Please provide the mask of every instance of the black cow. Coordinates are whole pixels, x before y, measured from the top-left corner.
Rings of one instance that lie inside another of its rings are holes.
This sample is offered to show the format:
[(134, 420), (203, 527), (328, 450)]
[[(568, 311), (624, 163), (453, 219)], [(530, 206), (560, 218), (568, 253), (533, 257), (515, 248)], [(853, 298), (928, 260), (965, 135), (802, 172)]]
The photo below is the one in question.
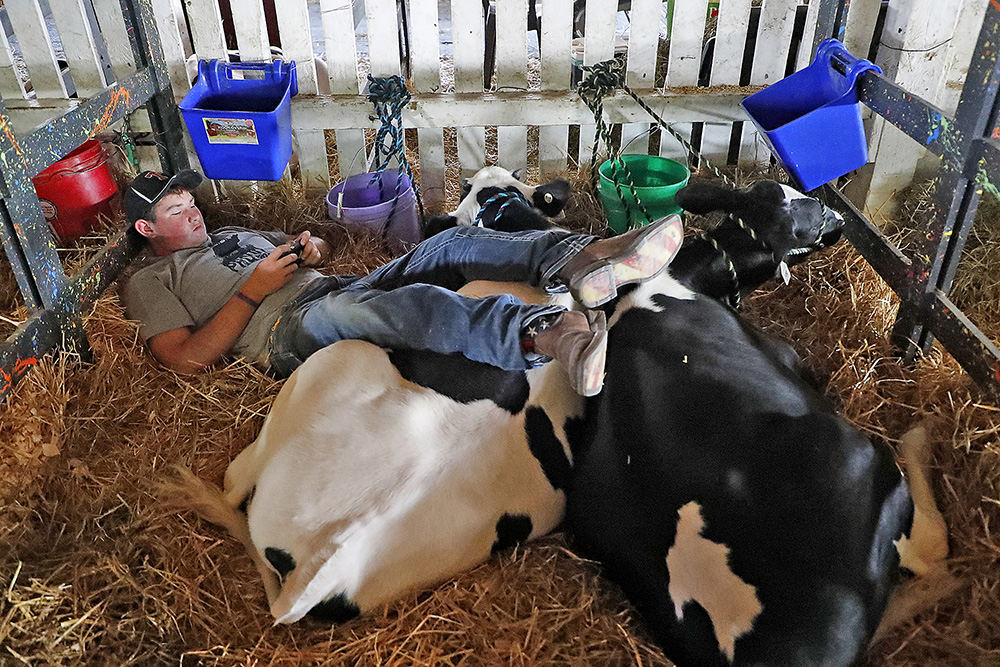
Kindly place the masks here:
[[(670, 659), (682, 665), (756, 664), (793, 665), (850, 665), (858, 660), (881, 617), (901, 565), (921, 574), (939, 566), (947, 552), (946, 529), (923, 480), (915, 486), (926, 493), (913, 501), (887, 444), (870, 440), (843, 420), (800, 373), (797, 356), (790, 346), (750, 326), (718, 299), (732, 295), (732, 285), (756, 283), (805, 250), (823, 245), (840, 227), (820, 203), (784, 188), (782, 198), (794, 224), (771, 228), (753, 215), (757, 202), (777, 201), (779, 190), (765, 183), (738, 194), (702, 184), (677, 194), (681, 206), (700, 213), (720, 207), (733, 217), (717, 232), (739, 279), (726, 278), (717, 242), (686, 245), (669, 270), (679, 281), (710, 295), (690, 292), (665, 280), (640, 287), (612, 304), (604, 391), (587, 403), (567, 496), (567, 521), (581, 551), (604, 564), (607, 574), (621, 585)], [(915, 452), (926, 445), (926, 436), (917, 431), (909, 437)], [(753, 237), (739, 227), (738, 218), (755, 233)]]

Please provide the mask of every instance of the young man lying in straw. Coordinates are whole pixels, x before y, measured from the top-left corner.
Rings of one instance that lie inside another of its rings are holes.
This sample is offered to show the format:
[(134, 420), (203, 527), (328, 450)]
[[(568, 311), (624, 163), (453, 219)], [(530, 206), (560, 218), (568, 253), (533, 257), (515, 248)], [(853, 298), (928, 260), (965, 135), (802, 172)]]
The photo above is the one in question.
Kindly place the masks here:
[(576, 392), (593, 396), (602, 388), (607, 332), (602, 311), (580, 313), (557, 306), (525, 304), (506, 294), (476, 300), (453, 292), (472, 280), (524, 281), (553, 290), (569, 289), (580, 304), (593, 309), (613, 298), (621, 285), (647, 280), (663, 269), (678, 251), (682, 237), (680, 219), (674, 216), (608, 240), (557, 230), (510, 233), (462, 225), (436, 235), (366, 276), (324, 276), (314, 269), (329, 257), (329, 247), (306, 231), (295, 237), (297, 253), (290, 253), (293, 238), (281, 232), (260, 232), (232, 226), (209, 233), (191, 193), (203, 179), (190, 169), (169, 177), (147, 170), (133, 180), (124, 197), (127, 221), (147, 242), (153, 258), (127, 281), (122, 294), (128, 316), (142, 323), (140, 331), (158, 362), (178, 372), (198, 372), (230, 353), (242, 356), (283, 378), (315, 351), (341, 339), (362, 339), (384, 347), (400, 347), (454, 353), (507, 370), (523, 370), (557, 358), (565, 367)]

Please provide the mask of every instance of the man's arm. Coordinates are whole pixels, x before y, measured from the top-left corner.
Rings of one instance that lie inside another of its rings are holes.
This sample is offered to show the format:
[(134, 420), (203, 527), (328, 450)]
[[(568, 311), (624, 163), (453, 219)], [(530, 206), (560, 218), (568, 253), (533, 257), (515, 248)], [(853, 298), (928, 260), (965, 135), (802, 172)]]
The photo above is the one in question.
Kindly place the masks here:
[(184, 327), (167, 331), (152, 337), (149, 342), (153, 356), (166, 367), (181, 373), (197, 373), (214, 363), (231, 350), (254, 313), (255, 307), (238, 296), (239, 292), (259, 304), (264, 298), (284, 285), (297, 267), (294, 256), (278, 257), (289, 248), (286, 244), (277, 247), (265, 259), (261, 260), (237, 294), (230, 298), (223, 306), (205, 325), (198, 329)]

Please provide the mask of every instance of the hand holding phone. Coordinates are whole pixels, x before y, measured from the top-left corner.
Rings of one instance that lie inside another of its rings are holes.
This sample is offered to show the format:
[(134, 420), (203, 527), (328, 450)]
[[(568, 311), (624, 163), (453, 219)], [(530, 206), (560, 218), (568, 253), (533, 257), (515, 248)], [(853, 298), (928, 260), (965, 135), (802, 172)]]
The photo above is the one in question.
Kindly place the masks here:
[(301, 263), (302, 259), (301, 254), (305, 247), (305, 243), (303, 243), (301, 239), (296, 239), (290, 246), (289, 250), (281, 254), (280, 257), (284, 257), (288, 255), (295, 255), (296, 257), (295, 263)]

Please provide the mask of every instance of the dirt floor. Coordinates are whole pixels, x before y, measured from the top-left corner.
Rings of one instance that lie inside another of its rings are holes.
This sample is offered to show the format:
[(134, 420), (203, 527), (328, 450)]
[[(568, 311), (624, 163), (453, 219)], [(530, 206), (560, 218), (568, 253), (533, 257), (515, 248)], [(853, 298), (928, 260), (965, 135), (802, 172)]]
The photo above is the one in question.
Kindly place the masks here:
[[(0, 414), (0, 664), (63, 665), (93, 664), (554, 665), (668, 665), (620, 593), (599, 576), (599, 567), (574, 555), (571, 538), (561, 532), (509, 552), (438, 586), (412, 592), (367, 617), (331, 628), (307, 623), (272, 628), (262, 585), (249, 559), (236, 540), (190, 514), (164, 509), (154, 486), (177, 464), (187, 465), (200, 477), (220, 484), (227, 463), (254, 438), (281, 384), (240, 362), (194, 377), (181, 377), (158, 367), (149, 357), (111, 289), (84, 320), (95, 358), (89, 365), (68, 354), (41, 363), (17, 387)], [(896, 445), (902, 432), (923, 417), (932, 419), (934, 489), (951, 531), (951, 570), (961, 584), (950, 596), (901, 625), (869, 649), (869, 665), (1000, 665), (1000, 539), (991, 531), (1000, 524), (1000, 409), (984, 400), (954, 361), (937, 347), (913, 368), (899, 364), (887, 342), (899, 300), (853, 249), (844, 243), (795, 268), (788, 287), (772, 281), (743, 303), (747, 318), (790, 341), (816, 373), (828, 381), (826, 392), (851, 423)], [(369, 239), (355, 237), (326, 220), (323, 203), (288, 186), (205, 207), (209, 225), (252, 224), (295, 231), (308, 226), (340, 248), (328, 271), (360, 273), (389, 257)], [(973, 237), (967, 255), (974, 258), (959, 275), (954, 299), (995, 338), (1000, 334), (1000, 243), (993, 230), (997, 206), (985, 201), (987, 221)], [(0, 335), (7, 336), (25, 315), (7, 268), (0, 269)], [(571, 225), (600, 231), (600, 209), (591, 194), (575, 194), (568, 213)], [(886, 228), (900, 235), (917, 225), (922, 192), (913, 192), (913, 206)], [(104, 240), (99, 237), (66, 254), (68, 264), (78, 263)], [(688, 220), (690, 228), (712, 221)]]

